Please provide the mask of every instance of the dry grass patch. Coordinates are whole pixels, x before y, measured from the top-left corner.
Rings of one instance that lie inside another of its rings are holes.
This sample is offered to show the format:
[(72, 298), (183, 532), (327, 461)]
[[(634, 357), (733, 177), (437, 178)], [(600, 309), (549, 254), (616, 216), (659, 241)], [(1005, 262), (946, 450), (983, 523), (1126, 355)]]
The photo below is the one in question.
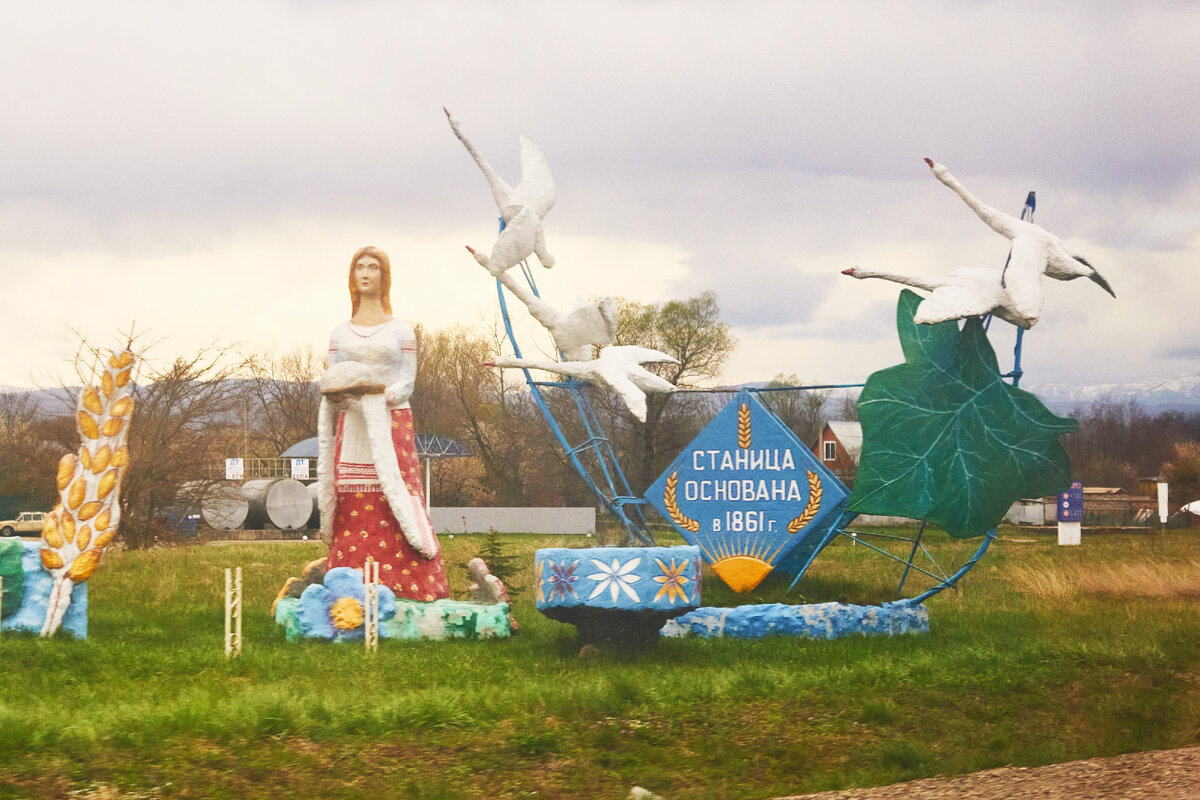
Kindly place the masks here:
[(1082, 596), (1138, 597), (1160, 599), (1200, 599), (1200, 560), (1196, 559), (1168, 562), (1140, 559), (1119, 564), (1047, 563), (1010, 567), (1011, 581), (1016, 588), (1041, 599), (1060, 599)]

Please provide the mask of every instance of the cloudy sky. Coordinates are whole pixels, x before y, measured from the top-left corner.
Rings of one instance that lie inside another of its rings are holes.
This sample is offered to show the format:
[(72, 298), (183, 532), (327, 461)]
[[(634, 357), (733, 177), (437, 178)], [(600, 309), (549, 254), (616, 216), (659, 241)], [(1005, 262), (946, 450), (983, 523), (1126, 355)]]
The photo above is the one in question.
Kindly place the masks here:
[[(450, 131), (441, 108), (446, 105), (502, 174), (517, 181), (520, 134), (542, 145), (558, 182), (558, 201), (545, 226), (555, 269), (535, 268), (543, 296), (566, 308), (582, 298), (612, 293), (651, 303), (713, 289), (741, 344), (724, 377), (738, 383), (792, 372), (811, 382), (854, 382), (900, 359), (893, 322), (896, 286), (839, 275), (851, 264), (933, 277), (961, 265), (1002, 266), (1008, 246), (930, 175), (922, 157), (938, 159), (990, 204), (1017, 213), (1029, 188), (1038, 192), (1037, 220), (1085, 255), (1114, 286), (1116, 301), (1090, 282), (1047, 282), (1045, 316), (1026, 339), (1025, 364), (1031, 382), (1106, 383), (1200, 373), (1200, 88), (1200, 7), (1188, 2), (752, 2), (597, 0), (593, 2), (407, 2), (376, 0), (5, 3), (1, 32), (0, 265), (4, 280), (0, 385), (52, 384), (70, 354), (69, 329), (105, 345), (136, 324), (163, 360), (215, 342), (259, 350), (325, 345), (329, 329), (347, 316), (346, 271), (353, 250), (374, 243), (393, 256), (396, 312), (432, 328), (491, 321), (496, 286), (462, 246), (491, 247), (497, 214), (482, 176)], [(992, 330), (1004, 362), (1014, 329), (999, 322)], [(524, 320), (517, 327), (535, 349), (549, 344)]]

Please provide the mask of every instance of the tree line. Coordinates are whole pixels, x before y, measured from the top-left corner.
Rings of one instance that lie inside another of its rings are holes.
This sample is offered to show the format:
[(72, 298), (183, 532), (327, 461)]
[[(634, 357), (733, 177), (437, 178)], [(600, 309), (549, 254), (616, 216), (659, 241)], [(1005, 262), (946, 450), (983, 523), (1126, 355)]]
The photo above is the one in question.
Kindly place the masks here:
[[(281, 353), (247, 353), (234, 346), (213, 345), (166, 363), (154, 359), (152, 347), (134, 343), (139, 363), (135, 394), (136, 408), (129, 434), (131, 467), (122, 485), (122, 538), (133, 548), (150, 545), (167, 534), (165, 515), (193, 503), (205, 483), (220, 478), (225, 457), (272, 458), (298, 442), (315, 435), (320, 395), (316, 384), (326, 365), (325, 354), (297, 348)], [(567, 462), (528, 393), (521, 374), (483, 366), (503, 350), (497, 324), (439, 330), (417, 328), (420, 359), (412, 405), (419, 432), (444, 435), (464, 443), (474, 457), (434, 460), (431, 472), (433, 501), (440, 505), (587, 505), (595, 502)], [(76, 333), (75, 388), (58, 387), (55, 408), (40, 407), (30, 393), (0, 394), (0, 495), (10, 511), (48, 509), (57, 501), (54, 479), (58, 459), (79, 447), (73, 417), (79, 385), (91, 382), (91, 366), (101, 358), (100, 347)], [(709, 292), (684, 300), (649, 305), (621, 299), (618, 343), (656, 347), (680, 362), (650, 367), (682, 389), (715, 379), (737, 343), (720, 317), (715, 294)], [(628, 464), (633, 492), (640, 492), (714, 414), (712, 400), (702, 393), (650, 398), (646, 424), (639, 423), (602, 389), (586, 392), (623, 465)], [(570, 442), (582, 442), (588, 435), (568, 412), (573, 401), (560, 391), (546, 394)]]
[[(280, 353), (246, 353), (233, 346), (212, 345), (164, 364), (153, 359), (153, 346), (141, 348), (134, 421), (129, 436), (131, 467), (122, 487), (122, 537), (130, 547), (148, 546), (167, 534), (164, 514), (193, 503), (196, 489), (221, 476), (225, 457), (274, 458), (295, 443), (315, 435), (320, 396), (316, 382), (326, 366), (324, 354), (297, 348)], [(526, 506), (591, 505), (596, 502), (551, 433), (520, 372), (484, 367), (506, 344), (497, 322), (441, 329), (416, 328), (420, 358), (412, 404), (418, 431), (456, 439), (469, 449), (473, 457), (436, 459), (431, 463), (431, 495), (439, 506)], [(1136, 492), (1140, 477), (1163, 475), (1172, 482), (1172, 498), (1182, 503), (1200, 496), (1200, 414), (1165, 413), (1151, 416), (1135, 404), (1103, 400), (1073, 412), (1081, 429), (1064, 440), (1076, 475), (1090, 485), (1119, 486)], [(661, 349), (679, 362), (648, 367), (682, 390), (717, 383), (737, 344), (712, 292), (656, 305), (620, 299), (617, 342)], [(615, 394), (598, 387), (583, 392), (638, 497), (731, 398), (729, 394), (694, 391), (649, 395), (645, 423), (632, 417)], [(49, 509), (57, 499), (53, 480), (58, 459), (79, 446), (74, 425), (75, 390), (59, 387), (59, 409), (41, 409), (28, 393), (0, 394), (0, 495), (13, 510)], [(815, 441), (827, 419), (856, 419), (854, 399), (833, 397), (826, 391), (765, 391), (759, 396), (806, 445)], [(580, 445), (590, 437), (570, 393), (550, 388), (542, 394), (569, 444)], [(73, 367), (80, 384), (91, 381), (89, 366), (99, 359), (98, 347), (80, 337)], [(779, 374), (767, 387), (800, 386), (797, 375)]]
[(1064, 443), (1071, 461), (1074, 477), (1083, 481), (1085, 485), (1121, 488), (1132, 493), (1140, 493), (1144, 479), (1161, 479), (1168, 482), (1172, 507), (1200, 499), (1200, 412), (1167, 411), (1151, 414), (1135, 401), (1104, 398), (1076, 408), (1068, 415), (1080, 422), (1078, 431), (1065, 437)]

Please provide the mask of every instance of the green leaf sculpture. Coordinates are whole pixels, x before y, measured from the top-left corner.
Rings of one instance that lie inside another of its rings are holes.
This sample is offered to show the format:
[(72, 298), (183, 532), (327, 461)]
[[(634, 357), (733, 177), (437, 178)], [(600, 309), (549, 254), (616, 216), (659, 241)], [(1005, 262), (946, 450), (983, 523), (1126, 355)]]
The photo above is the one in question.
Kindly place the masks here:
[(1000, 376), (997, 360), (979, 318), (967, 319), (961, 332), (954, 320), (926, 326), (912, 322), (920, 297), (909, 290), (902, 291), (897, 308), (897, 328), (906, 362), (870, 375), (858, 403), (864, 443), (849, 509), (863, 513), (904, 516), (936, 523), (958, 538), (982, 535), (999, 523), (1014, 500), (1057, 493), (1070, 485), (1069, 461), (1058, 437), (1077, 429), (1076, 421), (1052, 414), (1035, 395), (1008, 385)]
[(0, 578), (2, 585), (0, 592), (0, 619), (15, 614), (21, 605), (24, 588), (24, 573), (22, 561), (23, 549), (21, 540), (16, 538), (0, 538)]

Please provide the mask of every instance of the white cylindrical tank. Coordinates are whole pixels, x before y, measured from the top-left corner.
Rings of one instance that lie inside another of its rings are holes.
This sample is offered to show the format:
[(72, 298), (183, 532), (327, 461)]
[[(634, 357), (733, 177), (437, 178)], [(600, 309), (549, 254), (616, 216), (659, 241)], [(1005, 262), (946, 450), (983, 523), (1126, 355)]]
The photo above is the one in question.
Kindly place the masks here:
[(249, 506), (246, 527), (260, 528), (266, 521), (282, 530), (305, 528), (312, 514), (312, 497), (306, 487), (298, 481), (288, 478), (260, 479), (247, 481), (243, 487)]
[(205, 488), (200, 498), (200, 511), (204, 522), (214, 529), (225, 530), (239, 529), (244, 526), (249, 510), (249, 504), (241, 486), (235, 483), (219, 482), (212, 484)]

